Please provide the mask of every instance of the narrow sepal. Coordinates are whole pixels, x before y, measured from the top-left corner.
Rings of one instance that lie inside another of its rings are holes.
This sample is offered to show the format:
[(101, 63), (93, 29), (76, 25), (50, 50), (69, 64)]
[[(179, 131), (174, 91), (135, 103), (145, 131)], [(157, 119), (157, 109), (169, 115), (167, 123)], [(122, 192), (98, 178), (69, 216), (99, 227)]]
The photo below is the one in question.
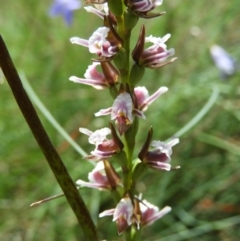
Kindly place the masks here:
[(142, 25), (139, 35), (137, 43), (133, 51), (132, 52), (132, 57), (135, 62), (139, 63), (140, 59), (144, 49), (145, 39), (145, 27), (146, 26)]
[(143, 76), (145, 71), (145, 67), (138, 64), (139, 63), (134, 63), (132, 66), (130, 73), (129, 83), (131, 87), (135, 87), (142, 78)]
[(107, 81), (110, 86), (114, 86), (118, 81), (119, 77), (119, 74), (117, 70), (111, 63), (111, 62), (106, 61), (108, 62), (100, 62), (101, 64), (102, 70), (105, 77)]
[(124, 145), (121, 140), (118, 136), (114, 127), (112, 123), (110, 121), (110, 126), (112, 137), (115, 144), (116, 142), (116, 144), (119, 148), (119, 150), (122, 150), (124, 146)]
[(165, 62), (157, 64), (154, 64), (146, 66), (147, 67), (151, 69), (157, 69), (165, 66), (172, 63), (176, 60), (177, 60), (177, 57), (173, 57), (175, 58), (172, 58), (169, 60)]
[(123, 41), (121, 37), (119, 36), (114, 27), (113, 28), (114, 23), (111, 17), (107, 16), (106, 17), (105, 15), (104, 20), (107, 24), (110, 29), (109, 37), (110, 41), (115, 43), (115, 44), (119, 46), (119, 48), (123, 45)]
[(152, 127), (151, 127), (148, 133), (148, 135), (146, 141), (143, 146), (141, 150), (138, 155), (139, 159), (142, 161), (144, 161), (144, 157), (146, 156), (150, 146), (152, 138), (153, 132), (153, 131)]
[(141, 18), (149, 19), (161, 16), (165, 14), (167, 12), (156, 13), (148, 12), (146, 13), (142, 12), (144, 13), (138, 12), (137, 11), (136, 15)]
[(132, 218), (133, 220), (133, 224), (134, 222), (137, 226), (138, 231), (140, 229), (141, 217), (142, 216), (141, 213), (140, 205), (138, 200), (134, 198), (134, 209)]
[(118, 174), (115, 170), (113, 166), (106, 160), (103, 161), (104, 165), (105, 171), (109, 184), (113, 190), (114, 189), (118, 186), (118, 185), (120, 182), (120, 178)]

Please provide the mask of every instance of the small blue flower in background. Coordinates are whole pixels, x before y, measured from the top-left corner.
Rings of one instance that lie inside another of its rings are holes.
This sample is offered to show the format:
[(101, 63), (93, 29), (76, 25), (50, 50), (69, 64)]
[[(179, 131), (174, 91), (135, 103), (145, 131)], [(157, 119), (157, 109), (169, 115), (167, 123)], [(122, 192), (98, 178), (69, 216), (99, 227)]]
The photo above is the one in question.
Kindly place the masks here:
[(73, 13), (73, 11), (78, 9), (81, 8), (82, 3), (78, 0), (54, 0), (54, 1), (49, 11), (49, 15), (51, 16), (62, 15), (64, 18), (67, 24), (67, 25), (71, 25), (73, 17), (72, 11)]
[(229, 76), (233, 75), (236, 71), (236, 62), (230, 54), (226, 52), (223, 48), (217, 45), (213, 45), (212, 47), (211, 45), (210, 52), (211, 56), (216, 66), (220, 71), (221, 75), (221, 78), (225, 79), (226, 78)]

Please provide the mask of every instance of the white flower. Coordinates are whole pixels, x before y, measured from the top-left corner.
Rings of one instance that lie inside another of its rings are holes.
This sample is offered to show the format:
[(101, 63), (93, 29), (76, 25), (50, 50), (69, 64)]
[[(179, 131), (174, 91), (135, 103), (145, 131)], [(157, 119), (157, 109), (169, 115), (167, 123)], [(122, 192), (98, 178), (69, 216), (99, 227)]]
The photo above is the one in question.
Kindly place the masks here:
[(72, 43), (81, 45), (89, 48), (89, 52), (97, 54), (99, 56), (110, 57), (116, 54), (118, 49), (117, 46), (113, 45), (112, 47), (111, 43), (107, 40), (108, 33), (110, 29), (107, 27), (100, 27), (95, 31), (89, 39), (90, 40), (83, 39), (76, 37), (72, 37), (70, 40)]
[(120, 234), (129, 227), (132, 223), (132, 218), (134, 209), (133, 207), (132, 200), (129, 198), (131, 197), (123, 197), (117, 205), (115, 209), (113, 209), (107, 210), (99, 214), (99, 217), (109, 216), (113, 215), (113, 221), (116, 221), (117, 223), (117, 227), (119, 235)]

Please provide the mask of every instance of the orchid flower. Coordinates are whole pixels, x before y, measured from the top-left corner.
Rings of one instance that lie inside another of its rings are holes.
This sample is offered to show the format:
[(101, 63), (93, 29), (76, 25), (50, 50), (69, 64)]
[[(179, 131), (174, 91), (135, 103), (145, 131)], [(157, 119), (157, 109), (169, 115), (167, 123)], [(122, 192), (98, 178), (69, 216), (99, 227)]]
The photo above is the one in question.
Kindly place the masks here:
[(134, 116), (132, 115), (134, 114), (141, 118), (145, 119), (143, 112), (133, 107), (133, 102), (131, 97), (129, 93), (124, 92), (124, 93), (119, 94), (117, 98), (115, 99), (112, 107), (105, 109), (101, 109), (99, 112), (95, 113), (95, 116), (100, 116), (107, 115), (111, 114), (111, 120), (115, 120), (116, 124), (120, 134), (122, 135), (129, 127), (132, 124)]
[(118, 46), (114, 45), (110, 45), (112, 44), (107, 40), (108, 34), (110, 30), (108, 27), (101, 27), (97, 29), (89, 39), (90, 40), (82, 39), (77, 37), (73, 37), (69, 40), (74, 44), (78, 44), (89, 48), (89, 52), (97, 54), (99, 56), (110, 57), (114, 55), (118, 52)]
[(111, 189), (111, 187), (109, 183), (105, 172), (104, 167), (103, 161), (99, 161), (95, 167), (88, 175), (89, 182), (86, 182), (82, 180), (77, 180), (76, 183), (77, 185), (92, 188), (96, 188), (102, 190), (106, 190)]
[(171, 207), (167, 206), (162, 209), (161, 208), (160, 212), (158, 207), (153, 205), (147, 201), (146, 200), (142, 200), (144, 201), (140, 202), (141, 218), (141, 225), (144, 226), (148, 226), (152, 224), (157, 220), (161, 218), (165, 215), (171, 211)]
[(165, 43), (170, 37), (172, 35), (168, 34), (163, 37), (164, 38), (150, 36), (145, 38), (145, 43), (146, 43), (150, 42), (153, 45), (144, 50), (140, 58), (140, 63), (146, 67), (153, 68), (157, 68), (165, 65), (170, 62), (174, 60), (174, 59), (167, 61), (168, 57), (169, 57), (175, 54), (175, 52), (173, 48), (167, 50), (167, 47)]
[(152, 149), (151, 151), (148, 151), (144, 159), (144, 162), (151, 168), (159, 170), (163, 170), (170, 171), (171, 169), (171, 165), (169, 162), (171, 161), (172, 149), (173, 146), (179, 143), (179, 139), (177, 138), (175, 138), (170, 141), (171, 142), (166, 143), (159, 141), (152, 141), (151, 145)]
[(113, 222), (115, 222), (116, 220), (118, 232), (120, 234), (129, 227), (132, 223), (132, 218), (134, 214), (133, 212), (134, 210), (133, 204), (131, 198), (127, 196), (127, 197), (122, 198), (118, 204), (117, 205), (115, 209), (113, 209), (107, 210), (99, 214), (99, 217), (110, 216), (114, 215), (113, 216)]
[(113, 155), (118, 153), (123, 147), (121, 142), (117, 137), (116, 135), (112, 133), (114, 138), (110, 140), (105, 137), (110, 134), (111, 134), (111, 130), (108, 128), (103, 128), (94, 132), (84, 128), (79, 128), (80, 132), (85, 134), (89, 136), (89, 143), (95, 145), (95, 150), (91, 152), (92, 155), (85, 157), (86, 159), (99, 161), (101, 160), (105, 160), (113, 156)]
[(84, 75), (85, 79), (74, 76), (70, 76), (69, 80), (74, 82), (92, 86), (94, 88), (98, 90), (99, 90), (111, 87), (115, 85), (118, 81), (119, 76), (118, 72), (113, 65), (109, 62), (102, 62), (101, 65), (103, 73), (100, 73), (96, 68), (101, 64), (98, 62), (93, 62), (92, 65), (89, 65)]
[(108, 161), (104, 160), (106, 161), (101, 161), (97, 163), (95, 167), (88, 175), (89, 182), (86, 182), (82, 180), (79, 180), (75, 183), (78, 185), (82, 187), (97, 188), (95, 189), (104, 190), (110, 190), (114, 188), (120, 183), (120, 179), (118, 175), (111, 164)]
[(68, 79), (71, 81), (78, 83), (89, 85), (93, 87), (98, 90), (106, 88), (109, 86), (107, 80), (103, 74), (97, 71), (96, 67), (101, 64), (97, 62), (93, 62), (93, 64), (88, 66), (88, 68), (85, 73), (84, 75), (85, 79), (76, 77), (77, 76), (72, 76)]

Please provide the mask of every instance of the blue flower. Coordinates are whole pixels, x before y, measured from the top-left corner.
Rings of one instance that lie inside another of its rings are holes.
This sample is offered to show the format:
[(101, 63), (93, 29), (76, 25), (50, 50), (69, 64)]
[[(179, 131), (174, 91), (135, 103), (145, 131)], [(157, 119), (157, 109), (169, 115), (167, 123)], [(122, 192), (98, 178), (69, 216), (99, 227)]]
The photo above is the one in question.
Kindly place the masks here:
[(79, 9), (81, 6), (81, 2), (78, 0), (54, 0), (54, 1), (49, 11), (49, 15), (51, 16), (62, 15), (64, 18), (67, 24), (67, 25), (71, 25), (72, 21), (72, 16), (73, 18), (72, 12), (75, 10)]
[(221, 76), (222, 79), (226, 79), (229, 76), (233, 75), (236, 71), (236, 62), (231, 55), (227, 52), (221, 47), (217, 45), (213, 45), (212, 47), (211, 45), (210, 52), (211, 56), (217, 68), (220, 70)]

